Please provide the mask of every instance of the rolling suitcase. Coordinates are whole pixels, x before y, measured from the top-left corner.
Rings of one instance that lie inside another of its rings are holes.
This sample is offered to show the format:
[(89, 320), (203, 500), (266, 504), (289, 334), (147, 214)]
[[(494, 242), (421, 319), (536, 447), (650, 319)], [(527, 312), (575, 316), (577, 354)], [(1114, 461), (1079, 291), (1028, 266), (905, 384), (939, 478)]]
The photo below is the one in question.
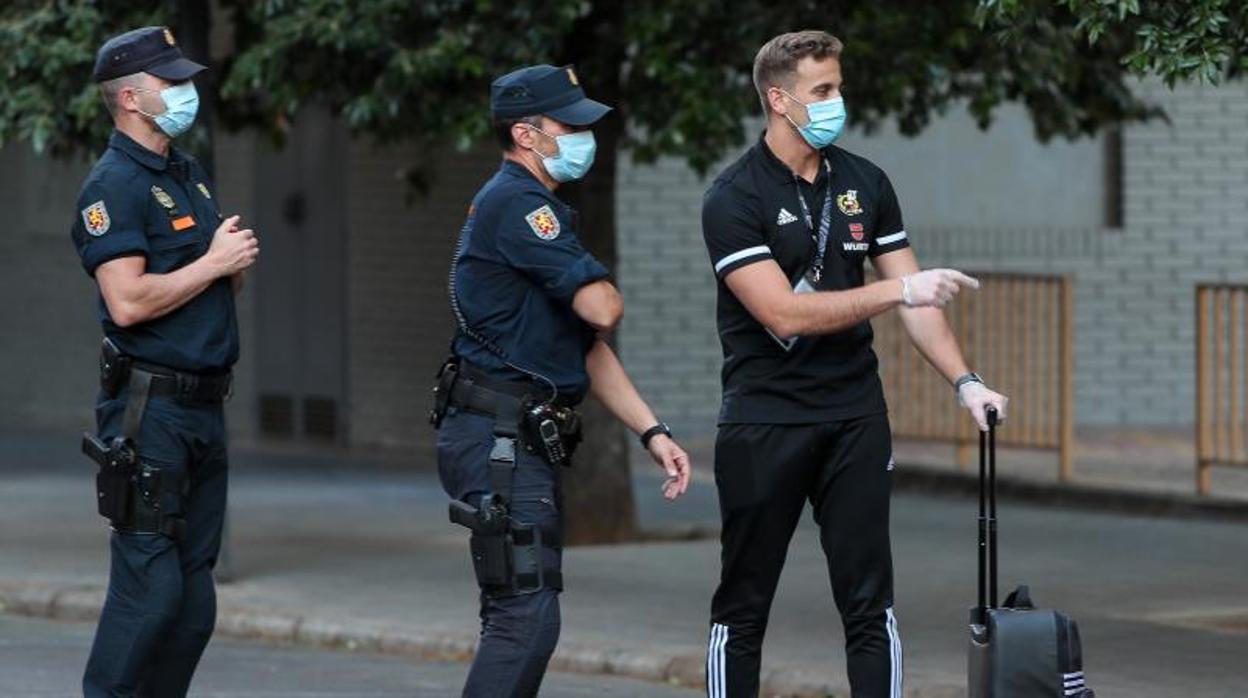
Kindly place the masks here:
[(970, 635), (968, 665), (968, 698), (1095, 698), (1095, 694), (1085, 683), (1080, 639), (1076, 622), (1057, 611), (1035, 608), (1031, 601), (1028, 586), (1020, 586), (998, 607), (997, 567), (996, 472), (996, 429), (998, 415), (994, 409), (988, 409), (989, 432), (980, 434), (978, 541), (978, 604), (970, 611)]

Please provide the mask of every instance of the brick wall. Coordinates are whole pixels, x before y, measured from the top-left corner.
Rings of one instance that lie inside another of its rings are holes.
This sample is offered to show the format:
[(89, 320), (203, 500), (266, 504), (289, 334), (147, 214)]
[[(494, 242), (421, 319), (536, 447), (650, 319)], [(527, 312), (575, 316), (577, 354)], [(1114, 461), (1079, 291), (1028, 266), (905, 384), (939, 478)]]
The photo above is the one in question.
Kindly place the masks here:
[[(1248, 84), (1241, 82), (1218, 88), (1184, 85), (1173, 92), (1153, 82), (1139, 85), (1142, 94), (1165, 107), (1172, 120), (1128, 127), (1123, 134), (1125, 228), (1111, 231), (1100, 227), (1085, 188), (1096, 185), (1087, 168), (1098, 167), (1099, 142), (1016, 147), (1003, 154), (994, 132), (1002, 129), (1013, 142), (1025, 136), (1019, 123), (1006, 124), (962, 147), (964, 159), (984, 165), (959, 176), (960, 187), (980, 210), (991, 200), (997, 204), (978, 218), (992, 224), (964, 223), (967, 198), (956, 192), (937, 198), (911, 184), (918, 207), (908, 205), (904, 164), (890, 165), (880, 139), (850, 137), (847, 147), (870, 155), (888, 168), (900, 192), (912, 240), (923, 266), (956, 265), (973, 269), (1072, 273), (1076, 275), (1077, 422), (1082, 425), (1188, 425), (1193, 419), (1193, 288), (1198, 281), (1248, 281)], [(699, 207), (706, 184), (677, 161), (639, 167), (623, 160), (620, 173), (620, 278), (628, 306), (619, 344), (627, 367), (660, 413), (687, 432), (704, 433), (712, 429), (718, 406), (720, 352), (714, 328), (714, 284), (700, 239)], [(1002, 186), (996, 173), (1020, 167), (1043, 179), (1034, 189), (996, 192), (990, 199), (973, 193)], [(955, 127), (936, 127), (922, 138), (968, 138)], [(1045, 226), (1035, 200), (1048, 200), (1057, 224)], [(1079, 217), (1064, 209), (1068, 198), (1079, 201)], [(1020, 200), (1028, 201), (1023, 221), (1018, 218)], [(1069, 198), (1053, 183), (1064, 179)]]
[(661, 418), (682, 434), (704, 432), (712, 428), (720, 397), (719, 369), (723, 358), (715, 326), (715, 283), (701, 234), (701, 199), (707, 183), (679, 161), (665, 159), (653, 165), (635, 166), (625, 157), (620, 160), (617, 183), (618, 279), (625, 303), (625, 314), (618, 335), (618, 345), (624, 365), (640, 391)]
[(416, 446), (415, 453), (426, 454), (433, 433), (426, 420), (432, 378), (447, 352), (453, 326), (446, 293), (446, 278), (455, 241), (473, 194), (497, 166), (498, 154), (491, 148), (470, 155), (452, 152), (439, 155), (435, 183), (428, 195), (406, 202), (408, 192), (396, 172), (432, 155), (409, 147), (376, 148), (357, 142), (350, 149), (348, 196), (348, 361), (351, 443), (359, 445)]

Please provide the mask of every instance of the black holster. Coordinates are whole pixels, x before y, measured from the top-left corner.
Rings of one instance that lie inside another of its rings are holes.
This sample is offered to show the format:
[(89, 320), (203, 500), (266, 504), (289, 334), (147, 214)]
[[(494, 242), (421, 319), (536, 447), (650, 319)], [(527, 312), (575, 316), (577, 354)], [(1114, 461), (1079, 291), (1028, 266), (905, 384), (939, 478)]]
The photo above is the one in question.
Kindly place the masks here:
[(181, 537), (185, 524), (182, 518), (163, 511), (162, 493), (170, 489), (181, 494), (181, 478), (169, 478), (162, 469), (152, 467), (141, 462), (138, 437), (150, 394), (153, 374), (135, 369), (131, 360), (124, 356), (107, 337), (103, 343), (100, 362), (102, 390), (112, 399), (120, 393), (122, 385), (129, 385), (121, 435), (106, 443), (91, 433), (83, 433), (82, 452), (100, 467), (96, 477), (97, 508), (101, 516), (107, 518), (114, 529), (121, 532), (158, 533), (177, 539)]
[(452, 394), (459, 372), (459, 359), (452, 356), (443, 364), (438, 373), (433, 391), (433, 406), (429, 415), (430, 424), (438, 429), (451, 404)]
[(126, 382), (129, 377), (132, 360), (123, 354), (120, 350), (109, 338), (105, 337), (102, 342), (100, 360), (99, 364), (101, 389), (108, 398), (115, 398), (125, 386)]
[(134, 508), (134, 496), (133, 477), (138, 463), (137, 448), (132, 441), (123, 437), (117, 437), (106, 444), (90, 433), (84, 433), (82, 444), (83, 453), (100, 465), (96, 478), (97, 502), (98, 513), (111, 521), (126, 521), (131, 518)]
[(449, 510), (451, 522), (467, 527), (471, 530), (470, 548), (475, 574), (484, 595), (490, 599), (537, 592), (548, 587), (562, 588), (562, 580), (558, 570), (545, 570), (542, 552), (545, 543), (540, 526), (514, 520), (509, 512), (515, 463), (515, 426), (510, 428), (504, 423), (495, 435), (495, 444), (490, 456), (489, 475), (492, 492), (483, 497), (478, 508), (461, 501), (451, 501)]

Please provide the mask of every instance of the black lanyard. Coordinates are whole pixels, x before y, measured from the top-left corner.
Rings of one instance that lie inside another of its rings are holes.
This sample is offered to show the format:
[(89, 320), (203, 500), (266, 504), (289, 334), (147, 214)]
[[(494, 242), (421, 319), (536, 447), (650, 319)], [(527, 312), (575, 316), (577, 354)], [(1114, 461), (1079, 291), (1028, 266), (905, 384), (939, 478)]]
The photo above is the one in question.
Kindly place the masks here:
[(802, 192), (801, 181), (794, 172), (794, 181), (798, 197), (806, 224), (816, 245), (816, 254), (810, 268), (813, 283), (819, 283), (821, 279), (828, 240), (830, 234), (832, 193), (832, 180), (830, 163), (824, 158), (823, 162), (827, 178), (824, 201), (817, 233), (813, 221), (811, 212)]

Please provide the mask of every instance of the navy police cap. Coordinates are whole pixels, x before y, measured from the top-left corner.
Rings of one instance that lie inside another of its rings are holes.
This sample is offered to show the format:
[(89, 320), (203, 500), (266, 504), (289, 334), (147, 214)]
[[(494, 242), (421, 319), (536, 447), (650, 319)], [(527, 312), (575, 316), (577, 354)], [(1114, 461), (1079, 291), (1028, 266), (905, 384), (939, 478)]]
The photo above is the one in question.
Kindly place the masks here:
[(599, 120), (612, 109), (587, 97), (572, 66), (558, 68), (548, 65), (536, 65), (517, 70), (497, 79), (491, 86), (490, 106), (493, 117), (497, 119), (518, 118), (528, 116), (543, 115), (572, 126), (587, 126)]
[(93, 74), (94, 81), (101, 82), (141, 72), (145, 72), (171, 82), (180, 82), (188, 79), (206, 68), (184, 57), (177, 45), (172, 33), (167, 27), (146, 27), (127, 32), (108, 40), (98, 51)]

